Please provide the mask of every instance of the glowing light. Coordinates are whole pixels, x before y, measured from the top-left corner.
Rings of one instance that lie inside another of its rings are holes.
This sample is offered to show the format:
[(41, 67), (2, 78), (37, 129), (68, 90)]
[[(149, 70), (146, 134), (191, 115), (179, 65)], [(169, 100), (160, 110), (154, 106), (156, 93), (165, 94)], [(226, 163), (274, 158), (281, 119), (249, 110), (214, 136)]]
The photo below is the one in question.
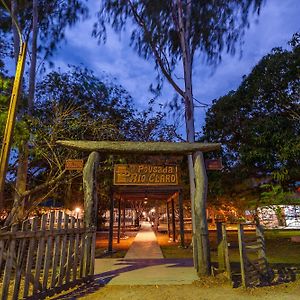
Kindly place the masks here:
[(75, 211), (76, 213), (80, 213), (81, 212), (81, 208), (77, 207), (76, 206)]

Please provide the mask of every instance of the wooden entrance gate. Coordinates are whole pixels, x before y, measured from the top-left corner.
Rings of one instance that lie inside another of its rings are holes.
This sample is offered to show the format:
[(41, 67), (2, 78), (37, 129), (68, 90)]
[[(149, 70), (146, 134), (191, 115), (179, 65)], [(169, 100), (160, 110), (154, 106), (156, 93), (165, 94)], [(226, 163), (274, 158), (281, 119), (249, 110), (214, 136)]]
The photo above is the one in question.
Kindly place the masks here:
[(191, 198), (192, 206), (193, 240), (193, 245), (194, 265), (197, 273), (209, 275), (211, 273), (207, 218), (206, 212), (207, 177), (202, 152), (207, 152), (221, 149), (219, 143), (185, 143), (163, 142), (135, 142), (91, 141), (57, 141), (58, 144), (74, 149), (84, 151), (90, 151), (91, 153), (85, 166), (83, 179), (85, 195), (85, 213), (87, 213), (88, 219), (86, 219), (87, 224), (93, 225), (96, 224), (97, 203), (96, 188), (96, 171), (99, 159), (99, 153), (119, 154), (136, 154), (145, 155), (149, 154), (154, 155), (193, 155), (193, 165), (195, 178), (191, 178), (195, 185), (195, 192)]

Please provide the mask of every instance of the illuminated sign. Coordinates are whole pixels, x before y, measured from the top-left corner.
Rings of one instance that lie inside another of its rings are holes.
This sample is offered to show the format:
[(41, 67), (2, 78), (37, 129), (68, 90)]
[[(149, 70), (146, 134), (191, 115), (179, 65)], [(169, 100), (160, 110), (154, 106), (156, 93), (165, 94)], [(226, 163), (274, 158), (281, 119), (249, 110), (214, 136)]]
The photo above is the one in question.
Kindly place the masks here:
[(75, 170), (82, 171), (83, 169), (83, 160), (81, 159), (68, 159), (67, 161), (66, 159), (65, 165), (65, 169), (68, 170)]
[(114, 185), (178, 185), (178, 173), (177, 166), (173, 165), (160, 165), (138, 164), (119, 164), (114, 166)]

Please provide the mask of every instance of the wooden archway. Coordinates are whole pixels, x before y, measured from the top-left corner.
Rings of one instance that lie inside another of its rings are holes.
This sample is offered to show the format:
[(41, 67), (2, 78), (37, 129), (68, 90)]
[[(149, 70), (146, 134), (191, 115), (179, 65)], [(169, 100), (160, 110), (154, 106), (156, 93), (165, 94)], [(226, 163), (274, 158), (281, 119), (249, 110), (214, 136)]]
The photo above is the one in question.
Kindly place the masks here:
[(193, 235), (193, 247), (194, 267), (199, 274), (210, 274), (210, 255), (209, 250), (208, 227), (206, 215), (207, 174), (203, 165), (203, 152), (207, 152), (219, 150), (221, 145), (217, 143), (186, 143), (164, 142), (134, 142), (112, 141), (57, 141), (57, 143), (63, 146), (81, 151), (87, 151), (91, 152), (83, 172), (85, 220), (86, 226), (92, 226), (96, 224), (97, 203), (96, 186), (96, 170), (99, 159), (99, 153), (120, 154), (131, 154), (172, 155), (193, 155), (193, 162), (195, 174), (195, 192), (194, 199), (191, 199), (192, 203)]

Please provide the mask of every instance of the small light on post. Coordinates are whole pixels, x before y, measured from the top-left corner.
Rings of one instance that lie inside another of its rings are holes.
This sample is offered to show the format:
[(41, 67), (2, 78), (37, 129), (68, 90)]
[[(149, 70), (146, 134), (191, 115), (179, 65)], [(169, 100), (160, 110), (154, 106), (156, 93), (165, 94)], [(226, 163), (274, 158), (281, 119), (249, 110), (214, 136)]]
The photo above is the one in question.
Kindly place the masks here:
[(81, 208), (77, 207), (75, 209), (76, 216), (77, 220), (79, 217), (80, 211), (81, 213)]

